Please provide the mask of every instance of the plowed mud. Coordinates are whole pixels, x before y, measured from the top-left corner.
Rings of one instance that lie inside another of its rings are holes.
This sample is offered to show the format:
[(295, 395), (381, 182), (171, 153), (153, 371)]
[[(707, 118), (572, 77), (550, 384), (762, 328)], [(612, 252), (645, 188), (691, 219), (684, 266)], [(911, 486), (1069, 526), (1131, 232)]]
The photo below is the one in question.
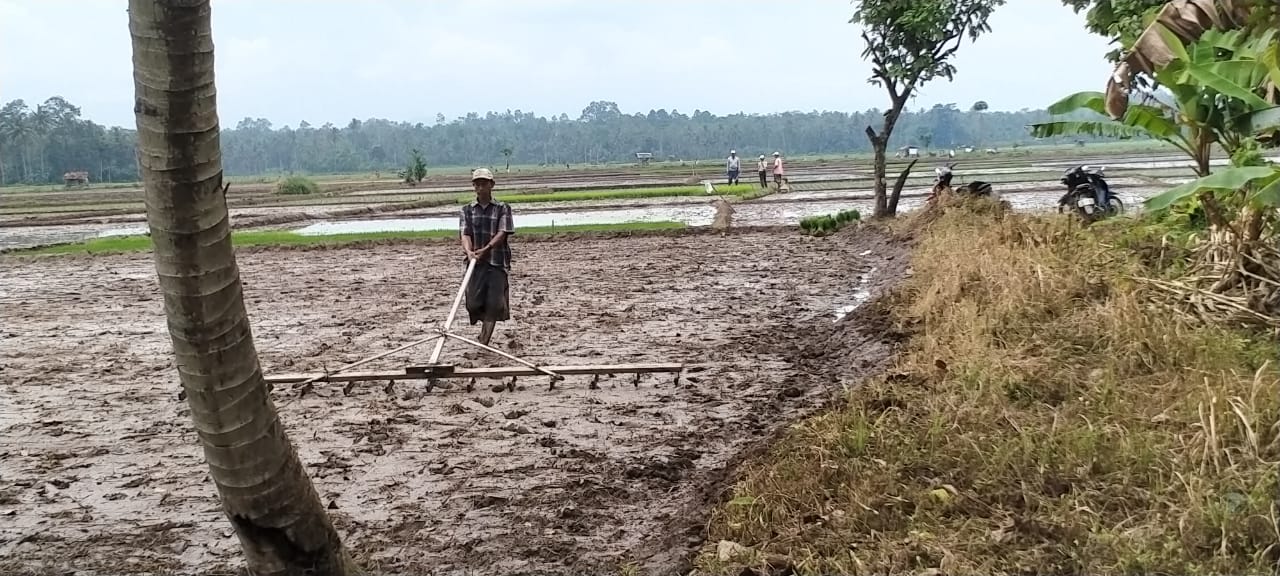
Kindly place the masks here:
[[(321, 385), (304, 398), (285, 385), (274, 392), (283, 420), (346, 543), (371, 572), (416, 574), (611, 573), (629, 566), (654, 575), (680, 573), (701, 539), (706, 514), (738, 462), (796, 419), (816, 409), (886, 361), (892, 339), (865, 313), (835, 323), (835, 312), (868, 292), (874, 296), (903, 275), (906, 249), (869, 229), (816, 240), (791, 232), (555, 240), (517, 245), (512, 281), (513, 317), (494, 337), (496, 346), (550, 365), (684, 361), (690, 369), (677, 383), (670, 375), (605, 378), (592, 390), (589, 377), (571, 377), (549, 392), (544, 378), (521, 379), (514, 391), (493, 392), (494, 380), (416, 395), (417, 384)], [(179, 390), (150, 255), (0, 260), (0, 573), (233, 573), (241, 564), (239, 546), (220, 508)], [(446, 314), (461, 270), (458, 249), (440, 243), (305, 251), (259, 250), (240, 254), (241, 271), (262, 363), (267, 374), (332, 368), (419, 338)], [(509, 364), (450, 345), (444, 360), (473, 365)], [(397, 369), (430, 353), (420, 349), (367, 368)]]

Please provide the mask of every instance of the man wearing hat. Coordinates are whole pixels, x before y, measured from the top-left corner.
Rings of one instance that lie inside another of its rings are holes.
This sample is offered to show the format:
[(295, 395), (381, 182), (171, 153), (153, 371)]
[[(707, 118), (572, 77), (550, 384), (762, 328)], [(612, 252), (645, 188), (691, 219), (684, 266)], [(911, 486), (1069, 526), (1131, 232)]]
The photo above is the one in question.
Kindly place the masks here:
[(476, 266), (466, 290), (466, 306), (471, 324), (482, 323), (479, 341), (487, 345), (491, 339), (496, 323), (510, 318), (508, 277), (512, 255), (507, 239), (514, 231), (512, 212), (509, 206), (493, 199), (492, 194), (495, 182), (490, 169), (480, 168), (472, 172), (472, 184), (477, 198), (462, 209), (459, 224), (462, 247), (468, 258), (476, 260)]
[(739, 179), (741, 159), (737, 155), (735, 150), (731, 150), (727, 163), (727, 176), (729, 185), (734, 185), (739, 183)]
[(761, 154), (758, 159), (757, 165), (760, 188), (765, 189), (768, 187), (767, 178), (769, 167), (765, 155)]

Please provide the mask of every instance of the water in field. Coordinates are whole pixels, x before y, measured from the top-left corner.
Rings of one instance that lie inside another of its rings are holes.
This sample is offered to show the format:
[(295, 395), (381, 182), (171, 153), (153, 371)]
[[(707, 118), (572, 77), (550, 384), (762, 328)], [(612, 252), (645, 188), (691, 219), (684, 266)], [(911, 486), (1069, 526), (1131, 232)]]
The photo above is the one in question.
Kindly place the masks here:
[[(515, 213), (514, 219), (517, 230), (522, 227), (545, 227), (610, 224), (639, 222), (677, 221), (692, 226), (703, 226), (711, 224), (715, 209), (709, 206), (698, 205), (573, 212), (569, 211), (534, 213)], [(304, 235), (321, 235), (378, 232), (452, 230), (460, 225), (456, 216), (392, 219), (347, 220), (315, 223), (296, 231)]]

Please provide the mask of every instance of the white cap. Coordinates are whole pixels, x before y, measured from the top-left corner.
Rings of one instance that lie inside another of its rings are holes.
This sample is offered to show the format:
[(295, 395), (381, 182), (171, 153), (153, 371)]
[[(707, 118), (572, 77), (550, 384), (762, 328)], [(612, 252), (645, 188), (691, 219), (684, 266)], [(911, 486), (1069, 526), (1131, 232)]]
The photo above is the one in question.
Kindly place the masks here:
[(495, 181), (492, 173), (489, 169), (485, 168), (477, 168), (472, 173), (472, 181), (483, 179), (491, 181)]
[(759, 159), (765, 159), (766, 157), (765, 155), (761, 154), (759, 157)]
[(731, 149), (730, 154), (736, 154), (736, 150), (732, 150)]
[(776, 150), (773, 154), (773, 156), (780, 156), (780, 152), (776, 152)]

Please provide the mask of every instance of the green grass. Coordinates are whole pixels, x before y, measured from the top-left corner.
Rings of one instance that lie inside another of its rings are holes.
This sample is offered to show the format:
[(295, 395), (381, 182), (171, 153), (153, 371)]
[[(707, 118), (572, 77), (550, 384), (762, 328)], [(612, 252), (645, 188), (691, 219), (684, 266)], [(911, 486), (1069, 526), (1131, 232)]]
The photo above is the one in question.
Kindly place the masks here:
[[(651, 198), (697, 196), (705, 195), (705, 188), (700, 185), (687, 186), (619, 189), (590, 190), (524, 194), (507, 194), (499, 193), (494, 196), (499, 200), (508, 203), (534, 203), (545, 202)], [(748, 184), (716, 186), (716, 194), (728, 196), (743, 196), (755, 191), (759, 187)], [(470, 194), (458, 197), (458, 203), (468, 203), (475, 197)]]
[[(289, 246), (338, 245), (381, 240), (451, 238), (459, 233), (455, 230), (430, 230), (426, 231), (397, 231), (306, 236), (290, 231), (249, 231), (233, 233), (233, 244), (238, 247), (263, 246)], [(46, 246), (12, 252), (21, 255), (58, 254), (102, 254), (147, 251), (152, 248), (151, 237), (141, 235), (98, 238), (79, 243)], [(611, 224), (593, 224), (518, 228), (517, 234), (521, 236), (556, 233), (579, 232), (643, 231), (683, 229), (687, 226), (683, 222), (671, 221), (633, 222)]]

